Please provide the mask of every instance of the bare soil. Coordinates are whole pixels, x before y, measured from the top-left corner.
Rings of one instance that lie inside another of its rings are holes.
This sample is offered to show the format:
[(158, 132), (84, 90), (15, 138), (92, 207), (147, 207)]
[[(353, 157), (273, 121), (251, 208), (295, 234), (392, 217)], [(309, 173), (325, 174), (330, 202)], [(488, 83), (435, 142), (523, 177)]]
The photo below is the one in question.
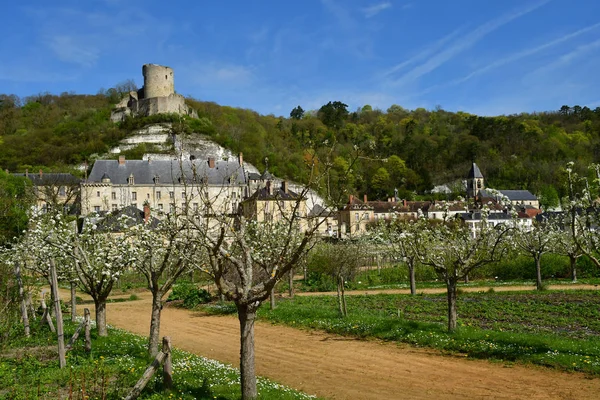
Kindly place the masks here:
[[(577, 373), (567, 373), (539, 367), (474, 360), (456, 356), (444, 356), (433, 350), (418, 349), (392, 343), (359, 340), (318, 332), (312, 332), (261, 322), (256, 322), (256, 361), (257, 373), (291, 387), (329, 399), (582, 399), (600, 399), (600, 379)], [(170, 336), (174, 346), (190, 352), (237, 366), (239, 362), (239, 322), (233, 316), (214, 316), (167, 306), (162, 312), (161, 335)], [(142, 335), (148, 335), (150, 320), (150, 293), (140, 293), (141, 300), (108, 304), (107, 316), (109, 324)]]

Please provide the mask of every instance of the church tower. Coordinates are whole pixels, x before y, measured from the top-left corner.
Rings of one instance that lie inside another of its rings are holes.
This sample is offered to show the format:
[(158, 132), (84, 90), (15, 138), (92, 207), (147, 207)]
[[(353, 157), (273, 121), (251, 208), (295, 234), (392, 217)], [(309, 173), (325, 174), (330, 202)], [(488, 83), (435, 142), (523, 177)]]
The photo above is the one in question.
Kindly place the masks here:
[(467, 197), (475, 198), (479, 196), (479, 192), (485, 189), (484, 178), (479, 168), (476, 163), (472, 163), (472, 166), (467, 177)]

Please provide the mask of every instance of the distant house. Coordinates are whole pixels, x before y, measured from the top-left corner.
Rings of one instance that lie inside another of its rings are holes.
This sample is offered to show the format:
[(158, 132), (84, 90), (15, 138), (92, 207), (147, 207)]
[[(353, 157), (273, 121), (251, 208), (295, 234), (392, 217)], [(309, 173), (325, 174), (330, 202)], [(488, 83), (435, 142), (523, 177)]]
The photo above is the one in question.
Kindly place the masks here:
[(316, 233), (322, 236), (338, 237), (339, 233), (339, 212), (329, 210), (319, 204), (315, 204), (308, 214), (308, 227), (309, 229), (319, 224)]
[(50, 209), (59, 209), (67, 213), (75, 214), (79, 212), (80, 198), (80, 185), (81, 179), (69, 173), (46, 173), (39, 169), (39, 174), (33, 174), (28, 171), (24, 173), (13, 173), (12, 176), (27, 177), (32, 183), (34, 191), (33, 193), (36, 199), (36, 209), (40, 210), (44, 212)]
[[(539, 201), (537, 197), (527, 190), (497, 190), (500, 194), (508, 199), (512, 205), (517, 206), (530, 206), (539, 209)], [(492, 200), (496, 201), (500, 200), (497, 194), (488, 190), (482, 190), (479, 195), (480, 199), (484, 204), (486, 200)]]
[(339, 210), (339, 227), (340, 237), (358, 235), (366, 232), (369, 223), (374, 220), (374, 208), (368, 202), (366, 194), (364, 197), (364, 201), (362, 201), (350, 194), (349, 200), (343, 208)]
[(241, 202), (242, 214), (246, 219), (251, 219), (259, 222), (272, 221), (277, 221), (283, 218), (297, 217), (299, 221), (306, 217), (306, 200), (299, 194), (289, 189), (289, 184), (286, 180), (278, 187), (274, 187), (271, 181), (267, 181), (264, 187), (257, 190), (249, 197)]
[(482, 224), (486, 223), (489, 226), (495, 227), (497, 225), (510, 223), (511, 221), (516, 221), (517, 224), (523, 227), (527, 230), (531, 230), (533, 226), (533, 219), (524, 214), (520, 213), (517, 216), (515, 220), (512, 215), (507, 212), (497, 213), (489, 213), (484, 220), (482, 212), (470, 212), (457, 215), (470, 229), (472, 237), (477, 237), (477, 232), (481, 230)]

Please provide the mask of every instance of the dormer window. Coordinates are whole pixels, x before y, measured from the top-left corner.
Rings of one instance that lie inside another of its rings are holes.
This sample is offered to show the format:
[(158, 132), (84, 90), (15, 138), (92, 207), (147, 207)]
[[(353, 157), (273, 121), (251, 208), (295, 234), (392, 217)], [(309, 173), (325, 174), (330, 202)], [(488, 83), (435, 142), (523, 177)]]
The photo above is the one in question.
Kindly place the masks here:
[(128, 178), (128, 184), (130, 185), (134, 185), (134, 178), (133, 174), (129, 174), (131, 175)]
[(158, 184), (159, 182), (159, 176), (157, 175), (155, 175), (153, 179), (155, 184)]

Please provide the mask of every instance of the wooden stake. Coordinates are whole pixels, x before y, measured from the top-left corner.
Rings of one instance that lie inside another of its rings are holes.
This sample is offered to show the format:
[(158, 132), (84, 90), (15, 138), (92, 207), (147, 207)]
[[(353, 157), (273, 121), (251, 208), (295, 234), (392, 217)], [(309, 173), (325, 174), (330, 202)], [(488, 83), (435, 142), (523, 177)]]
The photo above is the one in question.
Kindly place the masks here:
[(85, 308), (84, 311), (85, 333), (85, 350), (87, 353), (91, 352), (91, 339), (90, 318), (90, 312), (88, 308)]
[(58, 346), (59, 364), (60, 368), (64, 368), (66, 365), (66, 352), (64, 340), (64, 335), (62, 313), (59, 294), (58, 289), (58, 284), (56, 268), (54, 260), (51, 257), (50, 262), (50, 269), (52, 285), (52, 294), (54, 301), (54, 305), (56, 321), (57, 332)]
[(41, 308), (42, 306), (43, 313), (41, 321), (41, 325), (45, 324), (44, 323), (48, 324), (49, 327), (52, 333), (56, 333), (53, 322), (49, 314), (49, 310), (46, 305), (44, 297), (44, 294), (42, 294), (41, 303)]
[(15, 273), (18, 286), (19, 290), (19, 297), (20, 301), (22, 318), (24, 326), (24, 332), (26, 337), (30, 337), (30, 330), (28, 314), (27, 310), (27, 306), (25, 297), (24, 292), (20, 269), (20, 263), (16, 261), (15, 266)]
[(170, 337), (165, 336), (163, 339), (163, 345), (162, 352), (166, 354), (163, 369), (163, 384), (165, 388), (170, 389), (172, 388), (173, 381), (172, 374), (172, 365), (171, 346), (171, 342)]

